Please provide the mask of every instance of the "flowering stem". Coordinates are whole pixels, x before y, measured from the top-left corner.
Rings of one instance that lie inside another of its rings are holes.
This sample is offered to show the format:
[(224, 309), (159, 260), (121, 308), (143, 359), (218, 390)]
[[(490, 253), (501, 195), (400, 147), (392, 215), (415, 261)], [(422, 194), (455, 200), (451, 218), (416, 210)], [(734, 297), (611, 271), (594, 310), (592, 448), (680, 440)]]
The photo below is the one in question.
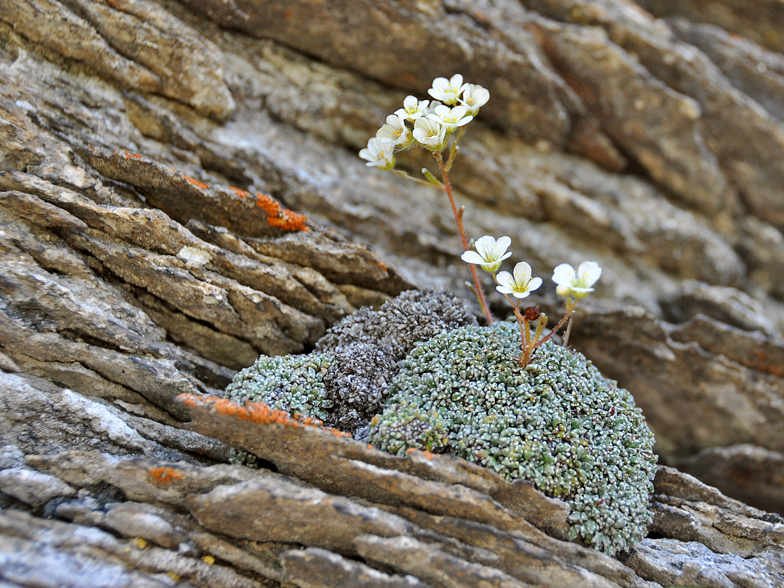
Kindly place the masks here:
[(573, 322), (574, 322), (574, 310), (572, 310), (570, 314), (570, 319), (568, 323), (567, 327), (563, 340), (563, 347), (567, 347)]
[(447, 172), (451, 170), (451, 167), (458, 150), (459, 150), (458, 143), (462, 137), (465, 131), (465, 125), (459, 129), (456, 137), (450, 149), (450, 153), (445, 166)]
[[(438, 164), (442, 177), (445, 191), (447, 193), (465, 251), (470, 251), (462, 220), (462, 214), (459, 212), (455, 202), (446, 166), (440, 153), (432, 153)], [(479, 279), (477, 271), (474, 265), (470, 264), (469, 266), (472, 274), (480, 304), (488, 324), (492, 324), (493, 320)]]
[(435, 184), (431, 181), (421, 180), (423, 179), (416, 178), (403, 171), (395, 169), (390, 170), (396, 174), (401, 176), (407, 179), (423, 185), (431, 187), (435, 186), (443, 190), (444, 189), (443, 185), (439, 182)]
[(543, 344), (551, 338), (563, 325), (566, 320), (574, 314), (574, 310), (573, 308), (569, 311), (568, 309), (566, 313), (556, 326), (550, 333), (534, 345), (535, 348)]
[(525, 318), (521, 313), (518, 306), (511, 301), (508, 296), (505, 295), (508, 301), (513, 305), (514, 313), (520, 329), (521, 337), (521, 346), (520, 344), (521, 355), (519, 359), (519, 363), (523, 367), (527, 366), (530, 343), (530, 331), (527, 320)]

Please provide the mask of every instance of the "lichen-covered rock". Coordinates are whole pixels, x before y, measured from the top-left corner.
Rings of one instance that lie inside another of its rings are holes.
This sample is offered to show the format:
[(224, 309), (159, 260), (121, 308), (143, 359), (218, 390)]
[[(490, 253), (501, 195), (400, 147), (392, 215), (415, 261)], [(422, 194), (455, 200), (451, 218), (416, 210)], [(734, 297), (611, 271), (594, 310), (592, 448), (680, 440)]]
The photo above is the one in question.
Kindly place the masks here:
[(382, 305), (377, 311), (365, 307), (345, 318), (331, 329), (317, 342), (317, 349), (323, 351), (332, 351), (343, 345), (356, 342), (363, 342), (387, 347), (396, 361), (402, 360), (417, 342), (425, 341), (445, 330), (476, 324), (476, 320), (463, 302), (451, 293), (427, 291), (409, 290)]
[(519, 341), (515, 325), (498, 323), (488, 328), (470, 326), (442, 333), (413, 348), (391, 385), (386, 411), (373, 420), (369, 440), (378, 447), (401, 454), (409, 448), (432, 449), (433, 440), (443, 433), (447, 441), (438, 448), (494, 470), (509, 480), (526, 478), (547, 495), (562, 499), (571, 505), (570, 535), (610, 554), (625, 550), (642, 539), (652, 518), (648, 506), (656, 460), (652, 450), (654, 439), (630, 393), (605, 378), (580, 354), (549, 343), (536, 350), (531, 364), (522, 369), (518, 363)]

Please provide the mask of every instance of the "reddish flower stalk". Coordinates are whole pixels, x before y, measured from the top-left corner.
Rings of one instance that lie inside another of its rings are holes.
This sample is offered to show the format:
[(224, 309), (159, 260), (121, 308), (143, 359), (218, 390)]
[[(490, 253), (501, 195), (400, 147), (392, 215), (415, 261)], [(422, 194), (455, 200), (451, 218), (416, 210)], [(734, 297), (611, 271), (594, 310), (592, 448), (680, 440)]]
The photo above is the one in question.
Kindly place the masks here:
[[(452, 191), (451, 184), (446, 166), (440, 153), (434, 153), (434, 157), (438, 163), (446, 193), (448, 197), (465, 251), (469, 251), (470, 249), (462, 221), (462, 217), (456, 205)], [(474, 265), (469, 265), (473, 278), (479, 302), (488, 324), (492, 324), (493, 320), (481, 284), (479, 280), (478, 273)]]

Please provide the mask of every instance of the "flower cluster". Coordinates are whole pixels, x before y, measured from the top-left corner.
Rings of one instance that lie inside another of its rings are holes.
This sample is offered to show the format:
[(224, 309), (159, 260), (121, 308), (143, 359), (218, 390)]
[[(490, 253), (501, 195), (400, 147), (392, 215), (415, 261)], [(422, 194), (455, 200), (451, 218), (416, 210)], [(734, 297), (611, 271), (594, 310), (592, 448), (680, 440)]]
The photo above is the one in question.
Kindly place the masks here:
[[(539, 311), (538, 307), (530, 307), (520, 311), (520, 300), (527, 297), (541, 286), (542, 278), (532, 276), (532, 267), (525, 261), (517, 263), (512, 274), (505, 271), (497, 272), (503, 261), (512, 255), (507, 250), (511, 244), (511, 240), (507, 235), (497, 239), (486, 234), (475, 242), (473, 251), (465, 251), (460, 258), (470, 264), (478, 265), (484, 270), (493, 274), (497, 285), (495, 289), (505, 296), (512, 306), (520, 327), (522, 343), (520, 361), (524, 367), (530, 361), (533, 350), (547, 341), (573, 315), (578, 301), (593, 291), (593, 286), (601, 276), (601, 267), (594, 261), (583, 262), (576, 271), (570, 264), (561, 264), (554, 269), (552, 280), (557, 284), (556, 293), (566, 299), (566, 313), (563, 318), (547, 337), (540, 339), (548, 317)], [(533, 336), (530, 331), (530, 323), (538, 323)], [(569, 328), (564, 338), (564, 346), (568, 343)]]
[(385, 170), (393, 170), (395, 163), (394, 152), (417, 146), (422, 147), (436, 153), (441, 153), (447, 146), (450, 136), (454, 131), (470, 122), (489, 99), (489, 91), (478, 85), (463, 83), (463, 75), (457, 74), (450, 79), (436, 78), (428, 92), (434, 100), (420, 100), (413, 96), (406, 97), (402, 107), (386, 118), (386, 122), (369, 141), (367, 148), (361, 150), (359, 156), (367, 161), (367, 166), (375, 166)]

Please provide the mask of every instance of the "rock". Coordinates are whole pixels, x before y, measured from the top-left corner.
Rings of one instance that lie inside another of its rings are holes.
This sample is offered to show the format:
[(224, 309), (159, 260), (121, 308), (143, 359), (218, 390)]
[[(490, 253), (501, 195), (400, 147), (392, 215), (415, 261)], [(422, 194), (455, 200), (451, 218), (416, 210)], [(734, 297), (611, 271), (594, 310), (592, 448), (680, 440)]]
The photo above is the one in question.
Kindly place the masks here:
[(677, 463), (679, 468), (718, 488), (727, 495), (736, 497), (753, 506), (772, 512), (784, 514), (784, 504), (781, 490), (784, 473), (784, 455), (780, 452), (774, 451), (751, 445), (736, 445), (727, 447), (708, 448)]
[[(506, 530), (498, 518), (487, 518), (490, 511), (457, 509), (456, 515), (432, 515), (417, 507), (392, 507), (318, 490), (280, 474), (237, 466), (201, 466), (132, 458), (118, 459), (88, 451), (27, 457), (27, 466), (79, 489), (80, 499), (58, 503), (56, 513), (74, 523), (48, 521), (10, 510), (0, 517), (0, 528), (21, 524), (40, 541), (54, 524), (61, 538), (76, 530), (106, 552), (124, 554), (120, 559), (126, 571), (142, 564), (146, 570), (168, 566), (184, 578), (213, 578), (212, 585), (232, 587), (225, 563), (260, 576), (261, 582), (292, 581), (298, 585), (326, 585), (335, 574), (355, 582), (369, 577), (380, 582), (416, 582), (373, 569), (380, 562), (431, 586), (449, 585), (447, 578), (457, 578), (468, 587), (486, 581), (501, 586), (534, 585), (650, 588), (668, 578), (669, 569), (707, 570), (716, 557), (715, 552), (732, 554), (737, 569), (721, 569), (740, 582), (753, 578), (776, 584), (783, 543), (781, 518), (753, 509), (676, 470), (662, 467), (656, 480), (654, 529), (662, 539), (646, 540), (619, 561), (600, 552), (560, 540), (518, 524)], [(690, 551), (698, 557), (690, 566), (660, 556), (661, 550), (677, 544), (703, 548), (703, 542), (715, 551)], [(108, 541), (94, 527), (111, 529), (127, 539)], [(313, 549), (292, 552), (282, 540), (292, 539)], [(426, 488), (428, 481), (409, 475), (412, 488)], [(310, 451), (294, 444), (293, 451), (302, 460)], [(64, 557), (72, 557), (66, 543), (56, 543)], [(323, 571), (322, 584), (313, 584), (315, 569)], [(682, 543), (686, 531), (702, 543)], [(216, 567), (207, 576), (201, 563)], [(281, 425), (257, 424), (259, 431)], [(220, 531), (222, 540), (209, 532), (210, 527)], [(451, 491), (458, 493), (466, 488), (454, 484)], [(690, 516), (692, 523), (684, 526), (681, 519)], [(185, 506), (194, 516), (182, 513)]]
[[(483, 468), (455, 458), (414, 451), (401, 458), (377, 450), (370, 446), (353, 440), (349, 434), (291, 419), (280, 411), (271, 411), (265, 404), (252, 404), (243, 407), (227, 400), (184, 397), (193, 417), (192, 426), (199, 432), (225, 439), (233, 445), (272, 463), (282, 473), (296, 476), (329, 492), (338, 492), (392, 505), (408, 502), (420, 506), (426, 503), (431, 511), (441, 514), (452, 514), (482, 511), (484, 517), (505, 528), (513, 528), (521, 532), (534, 532), (533, 527), (523, 517), (530, 519), (536, 525), (562, 538), (567, 534), (566, 516), (568, 509), (562, 502), (548, 498), (528, 485), (507, 483), (499, 476)], [(416, 474), (428, 479), (426, 483), (416, 480)], [(299, 454), (311, 456), (308, 460), (300, 459)], [(482, 494), (487, 494), (495, 500), (489, 500)]]
[(329, 586), (351, 588), (377, 587), (382, 588), (425, 588), (429, 585), (411, 576), (388, 575), (363, 564), (344, 558), (334, 553), (318, 548), (309, 548), (301, 551), (288, 551), (281, 555), (285, 579), (303, 588)]
[[(571, 82), (574, 89), (602, 122), (611, 138), (623, 147), (634, 151), (635, 156), (655, 179), (683, 198), (687, 203), (712, 213), (728, 206), (736, 197), (724, 174), (708, 149), (699, 122), (701, 111), (697, 103), (663, 84), (617, 46), (608, 42), (608, 36), (595, 28), (568, 27), (551, 22), (537, 22), (536, 26), (549, 57)], [(612, 84), (606, 84), (609, 70), (613, 71)], [(583, 59), (590, 53), (592, 60)]]
[(745, 293), (733, 288), (713, 286), (689, 280), (683, 283), (680, 289), (668, 302), (665, 308), (666, 315), (673, 323), (684, 323), (698, 315), (704, 315), (740, 329), (751, 331), (760, 330), (770, 335), (776, 332), (769, 320), (761, 303)]
[(711, 23), (722, 27), (726, 30), (747, 38), (759, 44), (778, 51), (784, 48), (784, 41), (781, 37), (779, 26), (784, 17), (781, 7), (756, 0), (746, 4), (737, 0), (720, 0), (716, 4), (699, 0), (689, 0), (675, 5), (659, 0), (641, 0), (639, 4), (657, 16), (684, 16), (695, 22)]
[[(657, 475), (653, 500), (655, 515), (651, 531), (667, 537), (688, 541), (696, 541), (718, 553), (731, 553), (746, 558), (757, 557), (780, 558), (784, 547), (784, 518), (749, 507), (742, 503), (726, 497), (716, 490), (688, 475), (668, 467), (661, 467)], [(762, 542), (757, 541), (763, 537), (767, 539)]]
[(0, 491), (13, 497), (35, 508), (39, 508), (54, 498), (75, 496), (76, 492), (73, 488), (59, 480), (58, 478), (20, 467), (0, 470)]
[(784, 59), (777, 51), (770, 51), (759, 45), (744, 38), (729, 33), (720, 27), (704, 24), (691, 22), (683, 18), (678, 17), (667, 20), (668, 25), (680, 40), (698, 47), (702, 51), (721, 69), (734, 86), (754, 100), (770, 114), (780, 120), (784, 120), (784, 111), (781, 105), (784, 100)]
[(373, 536), (361, 536), (356, 541), (359, 552), (367, 558), (389, 565), (402, 572), (414, 573), (431, 585), (441, 588), (453, 587), (462, 588), (478, 585), (483, 585), (494, 588), (523, 588), (527, 585), (500, 571), (480, 564), (466, 562), (445, 552), (438, 548), (407, 537), (386, 538)]
[(716, 554), (707, 547), (697, 542), (684, 542), (673, 539), (645, 539), (625, 561), (631, 567), (644, 576), (663, 585), (702, 585), (733, 588), (747, 582), (762, 586), (774, 586), (781, 581), (784, 576), (780, 559), (756, 559), (748, 560), (733, 554)]
[[(255, 484), (270, 472), (225, 465), (234, 446), (257, 452), (288, 488), (306, 485), (354, 513), (379, 512), (406, 522), (408, 535), (380, 539), (390, 560), (417, 544), (466, 580), (562, 585), (780, 585), (779, 519), (745, 509), (690, 481), (656, 487), (657, 533), (622, 562), (557, 538), (564, 534), (564, 505), (454, 458), (417, 452), (395, 459), (313, 427), (253, 423), (255, 411), (220, 414), (217, 400), (237, 372), (264, 355), (308, 352), (327, 329), (363, 305), (378, 306), (411, 286), (449, 289), (471, 303), (459, 238), (441, 192), (365, 166), (356, 153), (409, 92), (424, 98), (433, 78), (458, 73), (490, 89), (491, 99), (467, 131), (451, 176), (469, 237), (509, 235), (513, 242), (512, 264), (526, 259), (542, 278), (557, 264), (596, 260), (604, 269), (592, 306), (581, 304), (570, 341), (635, 396), (656, 431), (663, 461), (683, 466), (760, 507), (779, 508), (782, 493), (775, 477), (782, 449), (781, 332), (784, 325), (782, 205), (781, 9), (768, 1), (666, 2), (510, 0), (369, 3), (323, 2), (37, 0), (3, 5), (0, 15), (0, 466), (6, 490), (0, 492), (0, 583), (11, 586), (160, 585), (290, 587), (328, 569), (349, 581), (410, 582), (379, 559), (214, 534), (199, 524), (183, 505), (220, 488)], [(399, 155), (399, 168), (415, 175), (433, 162), (426, 153), (410, 151)], [(561, 311), (548, 280), (532, 299), (554, 317)], [(497, 318), (510, 311), (488, 275), (482, 275)], [(299, 557), (312, 573), (283, 578), (284, 563)], [(697, 280), (710, 296), (678, 298), (686, 280)], [(670, 301), (678, 299), (687, 321), (671, 325)], [(197, 398), (189, 408), (175, 399), (183, 392)], [(193, 417), (193, 426), (224, 441), (182, 428)]]
[[(784, 406), (781, 402), (781, 377), (773, 375), (779, 369), (764, 356), (764, 349), (777, 350), (780, 345), (776, 340), (755, 337), (744, 331), (704, 319), (691, 324), (712, 324), (710, 328), (675, 328), (638, 308), (629, 308), (624, 311), (580, 311), (573, 332), (575, 346), (583, 351), (607, 376), (617, 379), (621, 385), (634, 392), (636, 401), (643, 410), (649, 425), (655, 434), (660, 452), (669, 459), (682, 458), (706, 448), (741, 443), (751, 443), (781, 452), (783, 435), (776, 432), (784, 425)], [(682, 414), (699, 414), (699, 419), (684, 421)], [(753, 351), (762, 342), (763, 358)], [(716, 344), (718, 332), (724, 335), (722, 345)]]
[(120, 539), (111, 534), (93, 527), (37, 518), (25, 513), (13, 510), (5, 510), (0, 513), (0, 560), (3, 564), (0, 578), (8, 582), (51, 587), (78, 587), (88, 581), (90, 586), (107, 587), (121, 585), (160, 586), (162, 582), (183, 579), (186, 585), (206, 585), (237, 588), (266, 588), (276, 585), (269, 580), (248, 578), (223, 565), (214, 566), (200, 559), (198, 548), (183, 554), (156, 547), (149, 547), (140, 540)]

